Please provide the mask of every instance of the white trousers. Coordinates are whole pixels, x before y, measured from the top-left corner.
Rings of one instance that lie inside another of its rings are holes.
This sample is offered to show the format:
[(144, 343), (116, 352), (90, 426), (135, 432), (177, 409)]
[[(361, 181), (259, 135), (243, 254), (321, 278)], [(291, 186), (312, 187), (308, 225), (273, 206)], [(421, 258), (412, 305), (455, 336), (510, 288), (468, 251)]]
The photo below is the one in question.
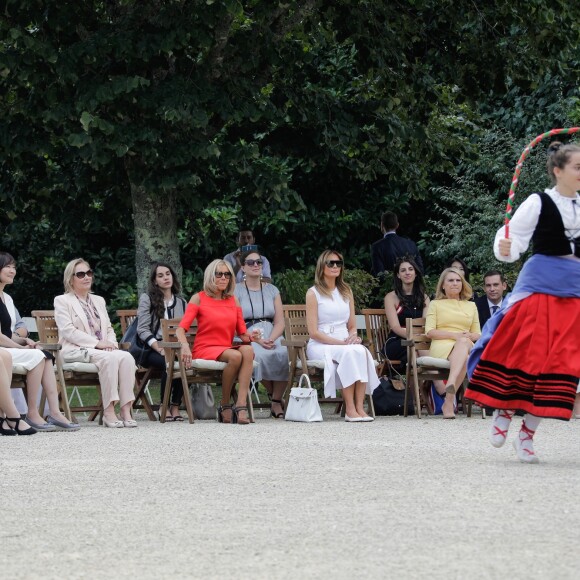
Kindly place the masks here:
[(134, 358), (129, 352), (120, 350), (107, 351), (96, 349), (89, 349), (91, 363), (95, 364), (98, 369), (104, 408), (106, 408), (112, 403), (119, 402), (122, 407), (128, 403), (134, 401), (134, 391), (136, 367)]

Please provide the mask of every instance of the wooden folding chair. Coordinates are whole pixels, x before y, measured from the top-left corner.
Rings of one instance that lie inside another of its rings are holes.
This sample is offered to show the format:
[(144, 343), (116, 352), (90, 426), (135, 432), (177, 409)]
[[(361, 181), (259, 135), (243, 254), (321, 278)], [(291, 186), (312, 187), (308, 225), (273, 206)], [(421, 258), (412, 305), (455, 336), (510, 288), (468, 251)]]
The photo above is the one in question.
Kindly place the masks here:
[[(384, 309), (363, 309), (362, 314), (364, 315), (367, 341), (369, 349), (374, 360), (378, 362), (377, 373), (380, 376), (386, 375), (391, 376), (392, 367), (401, 365), (401, 361), (388, 359), (382, 352), (384, 346), (387, 341), (390, 330)], [(402, 381), (400, 381), (402, 390)]]
[[(27, 383), (26, 382), (27, 369), (20, 365), (13, 363), (12, 372), (11, 389), (22, 389), (25, 400), (28, 401)], [(44, 401), (41, 400), (42, 407), (41, 408), (41, 415), (44, 405)], [(70, 411), (68, 416), (66, 417), (70, 419)]]
[[(50, 331), (45, 328), (44, 324), (39, 322), (39, 319), (50, 319), (50, 316), (54, 321), (54, 311), (43, 311), (37, 310), (30, 313), (36, 320), (37, 331), (39, 336), (40, 348), (49, 352), (55, 357), (55, 363), (53, 366), (56, 377), (58, 392), (63, 414), (71, 421), (75, 419), (71, 412), (67, 395), (66, 385), (59, 375), (58, 366), (58, 360), (60, 356), (61, 345), (58, 342), (58, 335), (53, 336)], [(40, 414), (44, 417), (44, 411), (46, 400), (46, 394), (42, 391), (39, 407)], [(19, 371), (13, 370), (14, 374)]]
[[(156, 379), (161, 379), (163, 372), (162, 370), (150, 368), (145, 368), (137, 365), (136, 376), (135, 399), (133, 403), (133, 409), (137, 410), (141, 409), (145, 410), (150, 421), (157, 421), (154, 411), (158, 411), (160, 406), (151, 402), (148, 388), (150, 381)], [(122, 335), (124, 335), (127, 329), (137, 316), (137, 309), (122, 309), (116, 311), (120, 321)]]
[[(450, 365), (448, 360), (425, 356), (418, 356), (418, 350), (429, 350), (431, 341), (425, 334), (425, 318), (414, 319), (406, 318), (406, 339), (404, 343), (407, 347), (408, 357), (405, 396), (405, 416), (407, 416), (407, 408), (409, 392), (412, 384), (415, 400), (416, 416), (421, 419), (421, 392), (429, 415), (433, 413), (428, 400), (428, 391), (426, 387), (420, 389), (420, 384), (426, 384), (434, 380), (448, 380)], [(459, 386), (457, 393), (458, 400), (461, 400), (464, 412), (471, 418), (472, 408), (471, 401), (462, 400), (462, 395), (466, 381), (465, 379), (463, 385)]]
[[(290, 393), (294, 381), (298, 381), (302, 374), (307, 374), (312, 382), (319, 382), (324, 383), (324, 360), (309, 360), (306, 356), (306, 346), (309, 339), (306, 318), (306, 305), (284, 305), (285, 338), (281, 343), (288, 348), (290, 370), (288, 383), (285, 395)], [(344, 402), (341, 397), (319, 399), (319, 404), (328, 403), (336, 405), (335, 412), (344, 415)], [(374, 405), (371, 395), (367, 395), (368, 409), (369, 416), (375, 417)]]
[(116, 311), (116, 313), (119, 317), (119, 319), (121, 326), (121, 336), (124, 336), (128, 328), (137, 316), (137, 309), (121, 309)]
[[(160, 422), (165, 423), (168, 408), (171, 383), (176, 372), (177, 372), (182, 382), (186, 409), (190, 424), (194, 422), (194, 414), (189, 393), (189, 385), (202, 383), (217, 384), (221, 385), (223, 369), (227, 366), (225, 362), (201, 359), (193, 359), (190, 368), (186, 369), (180, 357), (181, 344), (177, 340), (176, 334), (181, 318), (161, 320), (161, 325), (163, 341), (160, 345), (165, 351), (167, 370), (167, 376), (164, 397), (160, 407)], [(197, 332), (197, 324), (196, 321), (185, 334), (191, 351)], [(255, 422), (254, 412), (250, 389), (247, 398), (248, 414), (251, 423)], [(231, 396), (235, 403), (237, 397), (237, 392), (234, 385), (232, 389)]]
[[(88, 405), (70, 406), (71, 420), (75, 420), (73, 414), (80, 412), (90, 412), (89, 420), (93, 421), (99, 415), (99, 424), (102, 424), (103, 407), (102, 396), (97, 367), (91, 363), (82, 363), (78, 362), (72, 363), (64, 362), (61, 355), (60, 348), (55, 353), (57, 380), (62, 388), (63, 407), (65, 398), (69, 407), (66, 386), (92, 386), (97, 390), (98, 398), (98, 403), (94, 405)], [(33, 311), (31, 315), (35, 317), (41, 342), (51, 344), (58, 344), (58, 330), (53, 311)]]

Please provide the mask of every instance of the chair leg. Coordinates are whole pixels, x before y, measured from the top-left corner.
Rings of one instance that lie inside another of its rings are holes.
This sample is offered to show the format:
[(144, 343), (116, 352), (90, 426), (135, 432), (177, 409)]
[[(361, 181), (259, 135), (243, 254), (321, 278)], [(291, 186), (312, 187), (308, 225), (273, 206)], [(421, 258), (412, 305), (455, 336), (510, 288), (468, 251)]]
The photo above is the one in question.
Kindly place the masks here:
[[(161, 403), (159, 414), (159, 419), (161, 423), (165, 423), (168, 409), (171, 389), (170, 373), (167, 373), (166, 385), (165, 386), (163, 399)], [(190, 424), (192, 421), (190, 417)], [(185, 396), (185, 390), (184, 393)]]
[[(185, 401), (185, 406), (188, 417), (189, 423), (192, 424), (194, 423), (195, 417), (191, 400), (190, 394), (189, 387), (186, 380), (183, 390), (183, 398)], [(169, 384), (166, 387), (166, 392), (168, 392)]]
[(248, 412), (250, 423), (255, 423), (254, 409), (251, 395), (251, 391), (248, 392), (247, 400)]
[(421, 395), (425, 405), (427, 413), (427, 415), (434, 415), (434, 410), (431, 405), (430, 395), (429, 390), (430, 392), (430, 381), (422, 381), (421, 386)]
[(258, 404), (260, 404), (260, 400), (257, 389), (257, 385), (258, 383), (254, 380), (253, 376), (251, 379), (250, 386), (250, 393), (253, 393), (255, 397)]
[(376, 417), (373, 398), (371, 393), (371, 395), (365, 395), (367, 396), (368, 406), (368, 413), (371, 417), (376, 418)]
[(144, 410), (145, 410), (150, 421), (156, 421), (154, 413), (146, 394), (146, 391), (152, 372), (149, 368), (145, 373), (139, 382), (136, 374), (135, 383), (135, 398), (133, 404), (133, 408), (135, 410), (140, 400)]

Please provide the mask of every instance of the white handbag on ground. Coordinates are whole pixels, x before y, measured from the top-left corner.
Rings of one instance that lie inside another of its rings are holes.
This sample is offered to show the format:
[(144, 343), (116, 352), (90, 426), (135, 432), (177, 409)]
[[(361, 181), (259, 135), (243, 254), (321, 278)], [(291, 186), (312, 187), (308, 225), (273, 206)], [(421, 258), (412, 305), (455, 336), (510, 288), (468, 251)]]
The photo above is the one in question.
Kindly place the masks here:
[[(308, 375), (302, 374), (297, 387), (291, 388), (290, 394), (285, 414), (285, 420), (289, 421), (306, 422), (319, 422), (323, 420), (321, 410), (318, 401), (318, 397), (316, 389), (312, 388)], [(303, 380), (307, 386), (302, 386)]]

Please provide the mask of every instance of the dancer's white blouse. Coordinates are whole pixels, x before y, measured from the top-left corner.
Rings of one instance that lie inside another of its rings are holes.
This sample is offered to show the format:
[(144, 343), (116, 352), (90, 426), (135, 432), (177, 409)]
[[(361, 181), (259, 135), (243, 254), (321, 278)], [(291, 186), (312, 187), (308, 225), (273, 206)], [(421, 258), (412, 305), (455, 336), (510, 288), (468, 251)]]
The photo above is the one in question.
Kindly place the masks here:
[[(509, 237), (512, 241), (510, 256), (502, 256), (499, 252), (499, 240), (505, 237), (505, 226), (501, 227), (496, 234), (494, 244), (494, 252), (497, 259), (504, 262), (514, 262), (528, 249), (530, 241), (538, 223), (542, 205), (540, 196), (532, 193), (518, 208), (511, 220), (509, 226)], [(555, 203), (562, 217), (567, 238), (576, 238), (580, 233), (580, 195), (576, 191), (576, 198), (570, 198), (562, 195), (554, 188), (544, 190)], [(574, 256), (574, 246), (572, 241), (570, 245), (571, 249), (570, 255), (566, 256), (575, 259), (579, 259)]]

